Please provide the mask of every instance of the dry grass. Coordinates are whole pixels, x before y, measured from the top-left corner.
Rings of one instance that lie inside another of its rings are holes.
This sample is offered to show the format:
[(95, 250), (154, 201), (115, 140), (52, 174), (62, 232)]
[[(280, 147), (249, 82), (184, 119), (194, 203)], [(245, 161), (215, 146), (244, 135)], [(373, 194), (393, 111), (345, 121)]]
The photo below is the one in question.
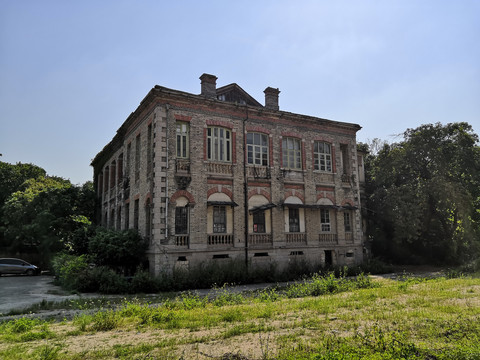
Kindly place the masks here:
[[(380, 287), (322, 296), (295, 299), (281, 298), (275, 301), (260, 301), (249, 298), (241, 304), (218, 306), (209, 303), (190, 309), (174, 308), (161, 310), (161, 320), (142, 321), (142, 306), (137, 314), (123, 315), (111, 331), (92, 331), (92, 319), (85, 316), (82, 329), (80, 321), (48, 324), (51, 338), (26, 341), (19, 341), (19, 336), (0, 337), (0, 358), (9, 359), (31, 358), (36, 359), (206, 359), (220, 359), (229, 353), (232, 359), (278, 359), (312, 359), (315, 354), (321, 354), (322, 347), (333, 346), (340, 351), (355, 351), (355, 347), (363, 347), (372, 354), (381, 353), (381, 346), (387, 347), (382, 356), (388, 356), (389, 347), (407, 346), (397, 351), (411, 351), (422, 358), (442, 358), (443, 354), (462, 354), (468, 351), (473, 355), (472, 359), (480, 358), (480, 279), (462, 278), (463, 279), (407, 280), (403, 282), (381, 279), (375, 280)], [(44, 354), (39, 349), (45, 349)]]

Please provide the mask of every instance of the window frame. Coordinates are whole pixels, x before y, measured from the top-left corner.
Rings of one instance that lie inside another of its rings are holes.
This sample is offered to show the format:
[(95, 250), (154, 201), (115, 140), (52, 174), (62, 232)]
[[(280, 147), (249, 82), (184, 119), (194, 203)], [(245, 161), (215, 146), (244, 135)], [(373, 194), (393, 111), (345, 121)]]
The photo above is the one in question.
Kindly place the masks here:
[(246, 137), (247, 149), (247, 164), (251, 165), (260, 166), (269, 166), (269, 135), (259, 132), (248, 132)]
[(266, 233), (266, 226), (265, 211), (259, 211), (254, 213), (253, 212), (252, 217), (253, 233)]
[(180, 235), (185, 235), (189, 234), (189, 227), (188, 229), (189, 221), (189, 213), (188, 206), (178, 206), (176, 207), (175, 208), (175, 234)]
[(300, 227), (300, 212), (298, 208), (288, 208), (289, 214), (288, 218), (289, 220), (289, 232), (292, 233), (300, 233), (301, 228)]
[(214, 205), (213, 208), (212, 221), (213, 219), (213, 233), (227, 233), (227, 213), (226, 206), (224, 205)]
[(233, 153), (233, 133), (231, 129), (225, 127), (215, 126), (207, 126), (207, 160), (212, 161), (228, 163), (232, 163)]
[(349, 212), (344, 212), (344, 229), (345, 233), (349, 233), (353, 232), (352, 219), (351, 213)]
[(330, 213), (330, 210), (326, 209), (320, 209), (320, 220), (321, 232), (324, 233), (330, 233), (332, 228)]
[(286, 169), (299, 170), (303, 170), (302, 147), (302, 143), (301, 139), (294, 137), (287, 137), (282, 137), (282, 167)]
[[(314, 170), (318, 171), (327, 172), (331, 173), (333, 168), (332, 153), (332, 144), (324, 141), (315, 141), (314, 144), (313, 155), (314, 153), (313, 160)], [(320, 144), (324, 148), (323, 151), (320, 151)], [(325, 151), (325, 146), (328, 146), (328, 152)], [(321, 164), (323, 160), (323, 165)]]
[[(190, 123), (183, 121), (176, 121), (176, 157), (180, 159), (189, 159), (189, 151), (190, 129)], [(185, 126), (185, 129), (181, 128)]]

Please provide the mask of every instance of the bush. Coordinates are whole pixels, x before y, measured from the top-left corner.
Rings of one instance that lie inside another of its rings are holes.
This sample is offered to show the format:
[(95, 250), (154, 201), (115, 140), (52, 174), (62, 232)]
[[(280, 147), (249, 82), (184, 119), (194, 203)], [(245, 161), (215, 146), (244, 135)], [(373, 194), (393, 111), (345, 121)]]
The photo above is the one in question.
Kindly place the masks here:
[(133, 277), (131, 281), (131, 285), (128, 290), (133, 293), (153, 293), (158, 292), (160, 288), (159, 281), (155, 278), (150, 275), (149, 272), (141, 269), (137, 269), (137, 271)]
[(64, 288), (70, 290), (79, 290), (81, 287), (84, 279), (83, 274), (88, 270), (88, 264), (86, 255), (77, 256), (73, 255), (65, 254), (61, 254), (53, 258), (52, 262), (52, 266), (56, 277), (56, 281)]
[(102, 228), (98, 228), (96, 234), (89, 241), (88, 247), (89, 251), (92, 255), (94, 263), (101, 266), (106, 266), (115, 270), (122, 271), (126, 274), (133, 274), (136, 268), (144, 262), (146, 252), (148, 248), (148, 243), (134, 230), (120, 231), (110, 230)]

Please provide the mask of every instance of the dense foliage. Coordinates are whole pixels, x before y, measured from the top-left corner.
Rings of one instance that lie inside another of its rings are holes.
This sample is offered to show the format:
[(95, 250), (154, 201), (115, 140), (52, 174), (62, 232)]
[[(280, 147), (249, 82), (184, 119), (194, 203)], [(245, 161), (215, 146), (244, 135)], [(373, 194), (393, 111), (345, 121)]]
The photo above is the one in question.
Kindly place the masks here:
[(41, 254), (43, 264), (47, 264), (53, 254), (63, 250), (72, 249), (78, 240), (79, 234), (83, 234), (90, 225), (94, 207), (95, 199), (92, 183), (88, 182), (81, 186), (74, 186), (67, 180), (60, 178), (40, 175), (35, 178), (29, 178), (22, 183), (4, 200), (0, 222), (3, 234), (0, 245), (8, 253), (28, 253)]
[[(480, 235), (480, 148), (478, 144), (478, 137), (468, 123), (453, 123), (444, 126), (440, 124), (429, 124), (405, 131), (403, 141), (392, 144), (383, 143), (378, 152), (372, 151), (366, 160), (367, 186), (367, 202), (366, 206), (369, 216), (369, 231), (374, 253), (398, 262), (453, 264), (465, 263), (477, 257), (479, 253)], [(371, 145), (378, 148), (378, 141)]]

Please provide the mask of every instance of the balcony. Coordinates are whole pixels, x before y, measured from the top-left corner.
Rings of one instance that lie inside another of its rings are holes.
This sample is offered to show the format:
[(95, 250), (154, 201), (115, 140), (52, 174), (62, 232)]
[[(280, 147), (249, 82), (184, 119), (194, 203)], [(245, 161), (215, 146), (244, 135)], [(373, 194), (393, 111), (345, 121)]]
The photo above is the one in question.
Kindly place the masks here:
[(261, 179), (270, 179), (271, 177), (271, 172), (269, 167), (265, 166), (248, 166), (247, 169), (247, 176), (248, 178)]
[(286, 242), (289, 244), (299, 244), (306, 243), (306, 233), (286, 233)]
[(208, 245), (211, 246), (233, 246), (233, 234), (208, 234)]
[(189, 235), (176, 235), (175, 238), (175, 245), (178, 247), (188, 247), (189, 245)]
[(233, 172), (233, 167), (231, 163), (223, 163), (207, 162), (207, 172), (211, 174), (216, 174), (223, 175), (232, 176)]
[(184, 159), (176, 159), (175, 163), (176, 167), (176, 172), (179, 173), (190, 173), (190, 160)]
[(249, 247), (262, 246), (271, 246), (273, 243), (272, 235), (271, 234), (263, 233), (254, 233), (248, 235), (248, 243)]
[(346, 232), (345, 235), (345, 243), (348, 244), (353, 244), (354, 242), (353, 233), (351, 232)]
[(320, 244), (325, 245), (334, 245), (338, 244), (338, 238), (337, 234), (329, 233), (323, 233), (319, 234), (319, 240)]

